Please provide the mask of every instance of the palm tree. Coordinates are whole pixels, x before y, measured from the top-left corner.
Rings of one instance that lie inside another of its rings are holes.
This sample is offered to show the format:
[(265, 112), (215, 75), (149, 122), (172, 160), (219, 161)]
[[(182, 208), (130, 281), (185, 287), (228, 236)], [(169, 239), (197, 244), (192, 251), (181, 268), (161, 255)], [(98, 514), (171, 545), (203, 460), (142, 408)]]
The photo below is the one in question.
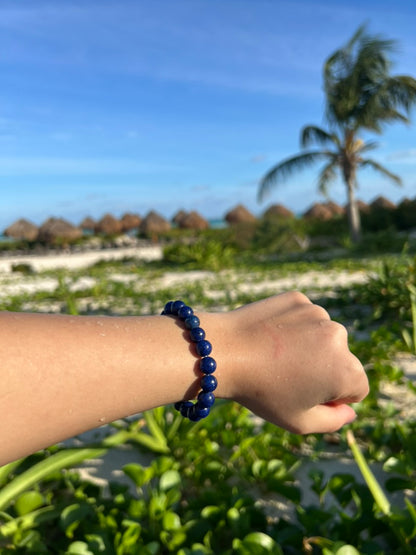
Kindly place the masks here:
[(328, 124), (328, 131), (318, 126), (308, 125), (301, 132), (301, 147), (305, 150), (315, 144), (318, 148), (307, 150), (282, 161), (269, 170), (260, 182), (258, 196), (260, 201), (275, 186), (280, 184), (294, 172), (310, 166), (318, 162), (324, 162), (318, 177), (318, 190), (326, 196), (329, 184), (340, 174), (346, 186), (348, 202), (347, 206), (350, 234), (353, 242), (359, 241), (361, 234), (360, 216), (355, 197), (357, 170), (363, 167), (370, 167), (387, 177), (397, 184), (401, 184), (401, 179), (374, 160), (366, 157), (367, 152), (375, 148), (378, 143), (360, 139), (357, 134), (363, 130), (381, 134), (383, 124), (398, 121), (409, 123), (408, 115), (411, 107), (416, 101), (416, 79), (409, 76), (390, 76), (391, 63), (388, 56), (393, 49), (394, 42), (375, 36), (368, 35), (362, 25), (348, 43), (328, 58), (324, 66), (324, 87), (326, 98), (326, 117)]

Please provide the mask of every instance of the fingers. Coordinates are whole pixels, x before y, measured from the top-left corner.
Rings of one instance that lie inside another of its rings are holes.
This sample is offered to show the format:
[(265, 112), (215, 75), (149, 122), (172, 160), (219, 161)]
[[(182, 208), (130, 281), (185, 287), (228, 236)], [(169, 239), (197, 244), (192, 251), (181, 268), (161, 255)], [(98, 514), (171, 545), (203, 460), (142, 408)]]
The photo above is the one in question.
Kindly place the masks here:
[(331, 433), (336, 431), (345, 425), (354, 421), (356, 417), (356, 413), (352, 407), (343, 403), (331, 404), (319, 405), (310, 410), (307, 414), (303, 415), (302, 419), (298, 424), (299, 426), (298, 433), (306, 434), (311, 433)]

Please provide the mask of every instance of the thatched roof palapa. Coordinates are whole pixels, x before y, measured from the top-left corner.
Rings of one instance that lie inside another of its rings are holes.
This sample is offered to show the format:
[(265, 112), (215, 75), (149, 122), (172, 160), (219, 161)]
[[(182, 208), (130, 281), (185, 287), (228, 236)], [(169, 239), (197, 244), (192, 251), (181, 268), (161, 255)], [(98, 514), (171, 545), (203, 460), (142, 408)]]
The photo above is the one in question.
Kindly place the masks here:
[(230, 225), (241, 223), (250, 223), (256, 221), (256, 217), (245, 207), (241, 203), (225, 214), (225, 219)]
[(396, 205), (386, 198), (382, 196), (378, 196), (377, 198), (373, 200), (370, 204), (370, 208), (373, 209), (380, 209), (394, 210), (396, 207)]
[(43, 223), (39, 229), (38, 238), (41, 241), (50, 244), (60, 240), (74, 241), (82, 236), (82, 230), (63, 219), (51, 217)]
[(6, 228), (4, 235), (18, 240), (35, 241), (38, 236), (38, 227), (31, 222), (23, 218), (21, 218)]
[(138, 229), (141, 222), (141, 218), (139, 215), (130, 213), (125, 213), (120, 220), (122, 228), (122, 231), (129, 231), (134, 229)]
[(121, 233), (122, 229), (122, 225), (120, 221), (110, 214), (106, 214), (96, 223), (95, 230), (96, 233), (102, 233), (108, 235), (112, 235), (116, 234)]
[(173, 223), (179, 227), (180, 227), (180, 222), (187, 216), (187, 212), (183, 210), (180, 210), (173, 216), (172, 221)]
[(204, 230), (209, 228), (209, 224), (207, 220), (202, 217), (199, 213), (195, 211), (191, 211), (183, 216), (178, 223), (178, 227), (183, 229)]
[(314, 203), (302, 216), (307, 219), (319, 219), (323, 221), (330, 220), (333, 216), (332, 212), (328, 207), (321, 203)]
[(172, 228), (170, 222), (154, 211), (150, 211), (146, 216), (141, 222), (139, 228), (141, 232), (149, 235), (163, 233), (168, 231)]
[(341, 216), (345, 214), (345, 208), (333, 201), (329, 201), (324, 204), (325, 208), (326, 207), (330, 210), (333, 216)]
[(273, 204), (264, 212), (263, 217), (267, 218), (284, 219), (292, 218), (294, 217), (294, 213), (290, 210), (281, 204)]
[(90, 231), (94, 231), (96, 226), (96, 222), (90, 217), (88, 216), (83, 219), (79, 226), (82, 230)]

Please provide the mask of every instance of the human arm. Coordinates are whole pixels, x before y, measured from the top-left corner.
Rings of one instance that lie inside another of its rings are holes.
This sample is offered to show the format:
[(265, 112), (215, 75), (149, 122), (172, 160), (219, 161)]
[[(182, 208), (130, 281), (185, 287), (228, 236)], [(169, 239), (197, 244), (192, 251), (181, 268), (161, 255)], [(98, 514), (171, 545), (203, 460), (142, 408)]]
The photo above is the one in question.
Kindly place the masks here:
[[(108, 422), (158, 406), (173, 403), (197, 391), (199, 380), (196, 357), (186, 332), (174, 318), (163, 316), (133, 317), (70, 316), (15, 313), (0, 313), (0, 341), (2, 352), (2, 390), (0, 394), (0, 416), (2, 424), (2, 441), (0, 445), (0, 465), (4, 463)], [(346, 404), (361, 400), (368, 392), (367, 380), (360, 362), (349, 352), (346, 331), (342, 326), (330, 320), (328, 314), (299, 293), (287, 293), (226, 313), (197, 313), (213, 347), (213, 355), (217, 362), (218, 397), (235, 400), (274, 423), (297, 433), (333, 431), (352, 419), (355, 411)]]

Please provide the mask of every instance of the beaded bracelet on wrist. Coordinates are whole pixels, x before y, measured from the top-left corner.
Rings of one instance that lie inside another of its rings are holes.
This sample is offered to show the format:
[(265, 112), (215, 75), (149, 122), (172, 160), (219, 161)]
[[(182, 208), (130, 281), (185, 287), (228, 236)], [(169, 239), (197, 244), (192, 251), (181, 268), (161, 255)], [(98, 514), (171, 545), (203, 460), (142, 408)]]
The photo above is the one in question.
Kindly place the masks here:
[(200, 320), (194, 313), (192, 308), (188, 306), (181, 300), (167, 302), (161, 315), (172, 315), (178, 317), (189, 331), (190, 338), (195, 344), (197, 354), (201, 357), (199, 367), (203, 375), (201, 379), (200, 390), (195, 403), (189, 400), (185, 400), (175, 403), (175, 409), (179, 411), (184, 417), (188, 418), (192, 421), (197, 421), (207, 416), (215, 401), (215, 397), (213, 392), (217, 386), (217, 380), (213, 374), (216, 369), (216, 361), (210, 355), (212, 351), (212, 346), (210, 342), (205, 339), (205, 332), (200, 326)]

